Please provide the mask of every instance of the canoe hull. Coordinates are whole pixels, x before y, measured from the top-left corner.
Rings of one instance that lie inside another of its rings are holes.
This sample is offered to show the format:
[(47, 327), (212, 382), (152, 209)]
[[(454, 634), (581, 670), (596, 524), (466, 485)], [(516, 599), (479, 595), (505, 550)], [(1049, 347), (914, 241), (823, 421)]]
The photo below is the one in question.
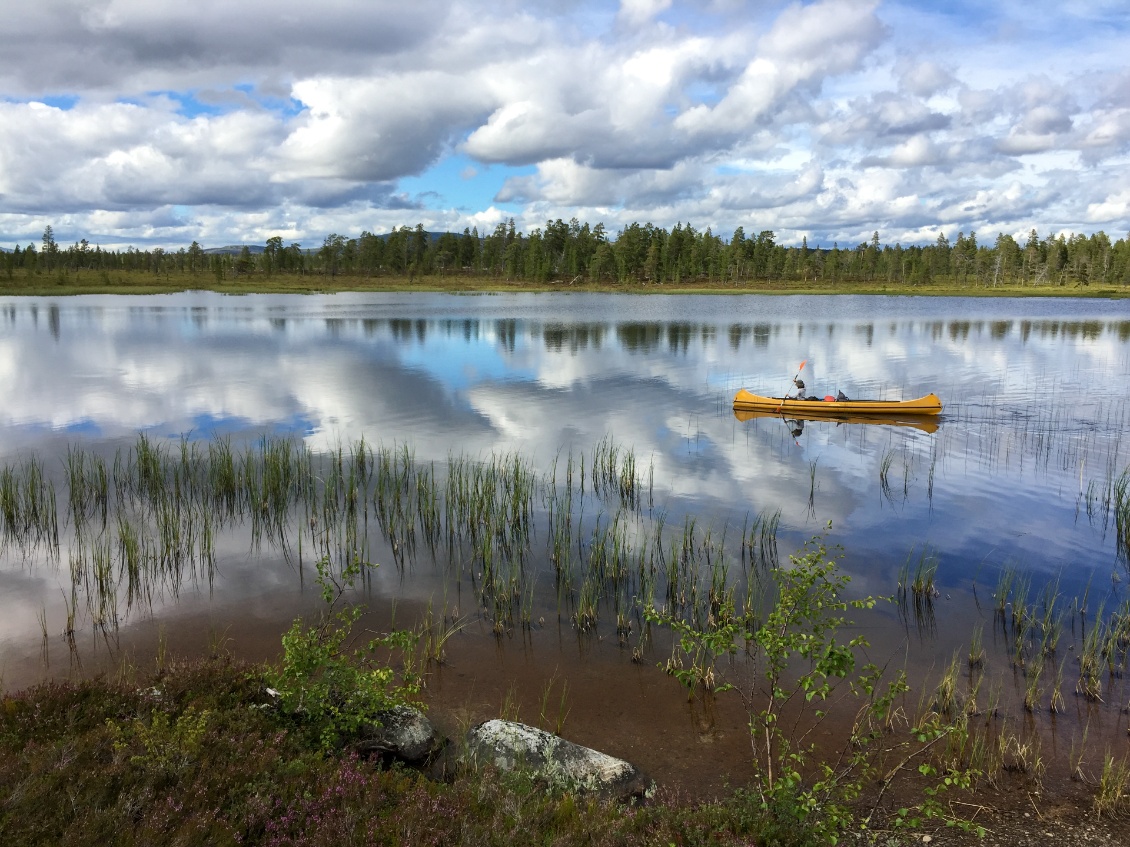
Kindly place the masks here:
[(942, 409), (941, 400), (933, 392), (917, 399), (898, 401), (869, 401), (851, 400), (830, 402), (767, 397), (756, 395), (742, 388), (735, 396), (733, 406), (735, 411), (759, 411), (785, 415), (842, 417), (847, 416), (929, 416), (941, 414)]

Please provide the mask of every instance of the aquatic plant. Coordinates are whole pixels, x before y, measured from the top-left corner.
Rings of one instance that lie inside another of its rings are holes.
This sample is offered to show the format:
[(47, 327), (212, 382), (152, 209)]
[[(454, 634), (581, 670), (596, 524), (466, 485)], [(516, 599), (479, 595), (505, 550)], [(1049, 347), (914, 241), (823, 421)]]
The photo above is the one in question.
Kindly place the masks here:
[(1130, 467), (1127, 467), (1119, 476), (1113, 485), (1113, 509), (1117, 543), (1120, 554), (1125, 560), (1130, 560)]
[(1102, 769), (1093, 803), (1093, 807), (1097, 816), (1121, 814), (1130, 809), (1130, 764), (1125, 758), (1117, 759), (1109, 752), (1104, 756)]
[(983, 666), (986, 654), (983, 641), (983, 626), (979, 621), (973, 631), (971, 638), (968, 656), (968, 664), (970, 668), (979, 668)]
[[(790, 558), (790, 566), (772, 569), (775, 599), (760, 619), (729, 604), (705, 626), (690, 623), (666, 610), (650, 606), (644, 611), (648, 622), (673, 628), (677, 638), (671, 658), (661, 665), (692, 693), (700, 687), (709, 692), (737, 691), (749, 714), (752, 750), (761, 776), (758, 789), (763, 810), (787, 801), (806, 825), (813, 822), (812, 810), (822, 810), (816, 823), (822, 836), (834, 842), (855, 820), (846, 806), (860, 796), (864, 776), (873, 772), (875, 747), (871, 743), (883, 733), (877, 727), (889, 723), (895, 702), (908, 688), (902, 673), (887, 679), (883, 669), (868, 663), (857, 669), (857, 653), (868, 645), (862, 635), (841, 641), (849, 610), (873, 608), (877, 598), (844, 599), (850, 576), (840, 573), (819, 536)], [(835, 766), (812, 761), (814, 748), (804, 741), (827, 715), (820, 706), (839, 689), (841, 681), (864, 700), (845, 751)], [(758, 685), (724, 675), (717, 660), (736, 653), (743, 642), (764, 684)], [(941, 807), (928, 802), (919, 807), (925, 816), (948, 817)], [(927, 746), (949, 735), (948, 728), (922, 734)], [(794, 708), (799, 714), (792, 717), (787, 730), (779, 718)], [(888, 774), (888, 781), (916, 755), (916, 750)], [(967, 784), (968, 776), (960, 775), (961, 784)], [(804, 774), (811, 765), (816, 775)]]

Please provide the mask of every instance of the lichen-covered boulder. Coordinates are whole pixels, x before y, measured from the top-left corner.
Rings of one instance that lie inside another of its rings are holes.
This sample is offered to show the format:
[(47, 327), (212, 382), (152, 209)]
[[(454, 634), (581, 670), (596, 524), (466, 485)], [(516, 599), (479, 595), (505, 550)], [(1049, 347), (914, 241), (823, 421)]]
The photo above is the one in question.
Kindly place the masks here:
[(381, 726), (369, 728), (363, 739), (354, 746), (361, 755), (377, 755), (394, 758), (412, 764), (424, 762), (442, 746), (442, 740), (429, 719), (420, 710), (406, 706), (396, 706), (380, 714)]
[(593, 793), (612, 798), (624, 800), (649, 796), (655, 785), (629, 762), (565, 740), (558, 736), (524, 724), (495, 719), (471, 728), (467, 737), (469, 753), (474, 761), (481, 764), (492, 764), (501, 770), (525, 769), (552, 786), (580, 793)]

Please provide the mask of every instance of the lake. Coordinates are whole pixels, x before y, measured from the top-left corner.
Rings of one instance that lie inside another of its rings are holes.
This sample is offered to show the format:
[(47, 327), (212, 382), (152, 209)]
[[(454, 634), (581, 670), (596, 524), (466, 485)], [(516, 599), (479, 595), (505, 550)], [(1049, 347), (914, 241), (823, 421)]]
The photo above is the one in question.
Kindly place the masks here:
[[(740, 711), (722, 697), (707, 709), (656, 667), (670, 654), (663, 637), (642, 640), (641, 596), (664, 597), (667, 565), (653, 553), (689, 541), (696, 551), (682, 567), (695, 603), (720, 567), (725, 584), (747, 584), (742, 540), (768, 538), (781, 561), (817, 533), (839, 548), (858, 593), (897, 596), (861, 622), (877, 658), (905, 663), (920, 686), (939, 673), (980, 626), (1008, 702), (1024, 696), (1009, 628), (996, 617), (994, 593), (1050, 608), (1074, 648), (1097, 615), (1113, 615), (1126, 598), (1130, 449), (1130, 300), (907, 298), (903, 297), (351, 294), (305, 296), (185, 294), (0, 299), (0, 462), (23, 492), (41, 472), (59, 516), (53, 540), (5, 520), (0, 568), (0, 670), (5, 688), (152, 658), (162, 643), (175, 653), (223, 649), (251, 659), (276, 657), (279, 635), (294, 617), (317, 609), (311, 562), (321, 552), (338, 559), (357, 553), (381, 566), (364, 590), (378, 620), (410, 623), (426, 612), (459, 622), (425, 696), (459, 723), (510, 713), (535, 724), (549, 699), (563, 715), (565, 736), (620, 754), (673, 782), (748, 776), (748, 741)], [(123, 468), (138, 456), (139, 437), (167, 463), (221, 444), (244, 458), (281, 445), (322, 486), (369, 450), (392, 473), (450, 496), (452, 477), (471, 481), (483, 466), (528, 482), (529, 529), (518, 541), (480, 540), (473, 528), (437, 547), (421, 522), (378, 506), (369, 487), (351, 527), (294, 499), (279, 506), (279, 527), (232, 511), (183, 528), (185, 550), (139, 576), (127, 567), (125, 532), (149, 545), (170, 528), (148, 507), (132, 505), (125, 521), (74, 515), (75, 467)], [(927, 426), (740, 418), (730, 406), (738, 388), (779, 397), (802, 364), (809, 392), (879, 399), (914, 398), (933, 391), (944, 401), (943, 414)], [(1106, 715), (1116, 731), (1127, 696), (1119, 673), (1105, 681), (1102, 702), (1074, 695), (1073, 658), (1065, 672), (1070, 727)], [(898, 586), (923, 568), (935, 575), (928, 605), (897, 602)], [(629, 552), (637, 576), (590, 570), (602, 545)], [(558, 535), (566, 488), (574, 520), (563, 543)], [(561, 550), (575, 560), (562, 573)]]

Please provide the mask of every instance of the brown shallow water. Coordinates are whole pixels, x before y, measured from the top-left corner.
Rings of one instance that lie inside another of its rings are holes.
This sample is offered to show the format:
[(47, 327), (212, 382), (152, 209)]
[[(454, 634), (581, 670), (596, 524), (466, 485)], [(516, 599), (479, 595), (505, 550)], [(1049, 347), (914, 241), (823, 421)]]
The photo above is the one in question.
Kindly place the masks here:
[[(691, 798), (709, 798), (750, 783), (755, 777), (747, 717), (739, 697), (730, 691), (713, 697), (691, 696), (658, 666), (670, 655), (669, 642), (659, 632), (640, 662), (633, 662), (631, 647), (613, 637), (581, 632), (552, 616), (496, 636), (489, 622), (475, 614), (459, 618), (459, 629), (445, 644), (443, 662), (428, 665), (422, 698), (439, 730), (456, 739), (471, 725), (500, 716), (557, 731), (567, 739), (631, 761), (659, 783)], [(10, 692), (40, 681), (152, 669), (162, 643), (169, 657), (226, 654), (251, 662), (279, 660), (281, 635), (296, 616), (313, 617), (321, 606), (316, 593), (274, 590), (253, 602), (227, 603), (203, 593), (194, 604), (186, 596), (182, 612), (135, 622), (113, 634), (81, 634), (73, 655), (59, 635), (50, 636), (47, 656), (35, 641), (5, 655), (4, 686)], [(988, 634), (988, 670), (995, 670), (1000, 683), (998, 716), (973, 718), (973, 727), (991, 734), (1006, 731), (1038, 743), (1038, 755), (1045, 768), (1040, 790), (1067, 798), (1088, 790), (1072, 776), (1072, 762), (1081, 761), (1088, 776), (1097, 778), (1104, 753), (1122, 750), (1127, 738), (1126, 689), (1120, 685), (1108, 689), (1106, 703), (1090, 703), (1071, 693), (1072, 676), (1065, 678), (1065, 711), (1055, 716), (1043, 709), (1029, 713), (1022, 708), (1025, 685), (1023, 671), (1006, 669), (1007, 661)], [(908, 672), (913, 689), (899, 704), (905, 717), (920, 714), (939, 675), (954, 653), (907, 625), (900, 640), (890, 623), (874, 622), (869, 626), (852, 628), (849, 635), (866, 634), (873, 642), (867, 658)], [(362, 629), (380, 631), (422, 620), (426, 604), (370, 595)], [(809, 738), (825, 756), (841, 752), (858, 704), (851, 698), (836, 699), (820, 729)], [(1034, 782), (1015, 773), (991, 793), (996, 807), (1011, 807), (1035, 788)], [(972, 595), (952, 596), (937, 609), (942, 617), (977, 615)], [(720, 664), (731, 680), (748, 680), (740, 665)], [(966, 691), (972, 676), (963, 668), (961, 687)], [(906, 740), (902, 723), (890, 740)], [(894, 607), (881, 612), (883, 618), (898, 618)], [(886, 799), (894, 803), (901, 791), (897, 787)]]
[[(683, 687), (656, 667), (654, 650), (644, 663), (632, 663), (630, 649), (594, 635), (579, 635), (566, 623), (548, 622), (497, 637), (485, 621), (471, 620), (446, 642), (444, 662), (428, 666), (422, 698), (439, 730), (456, 739), (473, 724), (501, 716), (557, 731), (568, 739), (629, 760), (662, 784), (679, 787), (696, 796), (710, 796), (729, 786), (746, 784), (753, 773), (744, 714), (736, 698), (721, 697), (711, 704), (689, 699)], [(278, 596), (234, 609), (218, 605), (207, 613), (174, 615), (133, 625), (112, 636), (81, 635), (75, 656), (58, 635), (51, 638), (47, 662), (37, 644), (7, 656), (3, 686), (12, 692), (40, 681), (119, 673), (124, 665), (142, 671), (155, 668), (159, 641), (165, 641), (168, 656), (196, 657), (221, 652), (248, 661), (276, 661), (281, 657), (280, 638), (294, 616), (313, 614), (319, 605), (314, 596), (301, 603), (282, 591)], [(375, 601), (360, 625), (367, 630), (386, 631), (390, 625), (405, 625), (425, 613), (420, 604)]]

